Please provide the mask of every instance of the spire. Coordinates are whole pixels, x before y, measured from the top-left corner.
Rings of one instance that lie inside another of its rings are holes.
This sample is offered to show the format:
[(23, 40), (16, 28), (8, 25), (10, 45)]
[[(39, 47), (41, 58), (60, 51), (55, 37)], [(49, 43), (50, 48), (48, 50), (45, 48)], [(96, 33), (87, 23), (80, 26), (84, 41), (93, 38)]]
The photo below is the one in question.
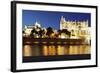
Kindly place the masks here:
[(60, 29), (62, 29), (63, 20), (63, 16), (61, 16), (60, 25)]
[(60, 24), (61, 23), (63, 22), (63, 16), (61, 16)]
[(64, 17), (62, 15), (61, 17), (62, 21)]
[(67, 21), (65, 19), (62, 15), (61, 18), (60, 22), (61, 24)]

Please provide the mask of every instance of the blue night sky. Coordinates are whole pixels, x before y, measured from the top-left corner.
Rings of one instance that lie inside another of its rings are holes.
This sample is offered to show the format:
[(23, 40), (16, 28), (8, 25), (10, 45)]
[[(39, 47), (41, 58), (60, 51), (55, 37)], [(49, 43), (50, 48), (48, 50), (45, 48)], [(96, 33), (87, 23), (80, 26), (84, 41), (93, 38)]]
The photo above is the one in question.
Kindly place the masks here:
[(60, 28), (60, 24), (61, 16), (62, 16), (67, 20), (76, 21), (74, 20), (79, 21), (84, 21), (88, 20), (89, 21), (89, 25), (88, 26), (92, 25), (91, 24), (91, 14), (89, 13), (82, 13), (68, 12), (62, 12), (48, 11), (43, 11), (29, 10), (23, 10), (22, 15), (22, 21), (23, 27), (26, 25), (34, 25), (36, 21), (40, 24), (42, 25), (40, 26), (47, 28), (47, 27), (51, 27), (58, 30)]

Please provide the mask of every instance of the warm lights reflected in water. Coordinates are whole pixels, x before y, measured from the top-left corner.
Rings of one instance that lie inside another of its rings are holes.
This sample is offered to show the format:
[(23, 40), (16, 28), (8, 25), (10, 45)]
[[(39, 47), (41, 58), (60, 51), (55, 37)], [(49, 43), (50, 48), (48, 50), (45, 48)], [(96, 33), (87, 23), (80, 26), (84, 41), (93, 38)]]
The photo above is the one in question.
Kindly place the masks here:
[(57, 45), (59, 46), (49, 45), (50, 46), (44, 45), (45, 46), (41, 45), (43, 46), (39, 45), (24, 45), (23, 50), (23, 56), (48, 56), (61, 55), (71, 55), (84, 54), (90, 54), (90, 46), (88, 45), (71, 45), (73, 46), (69, 45), (66, 46), (62, 45), (64, 46)]

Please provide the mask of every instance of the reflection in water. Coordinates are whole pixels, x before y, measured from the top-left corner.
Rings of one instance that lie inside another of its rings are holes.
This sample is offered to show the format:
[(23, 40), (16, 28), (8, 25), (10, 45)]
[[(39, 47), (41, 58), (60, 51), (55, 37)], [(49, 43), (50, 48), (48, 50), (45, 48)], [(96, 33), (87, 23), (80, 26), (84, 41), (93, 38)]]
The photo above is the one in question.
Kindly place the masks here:
[(55, 46), (56, 45), (47, 45), (49, 46), (45, 45), (40, 46), (42, 45), (24, 45), (23, 48), (23, 56), (48, 56), (61, 55), (71, 55), (84, 54), (90, 54), (90, 46), (88, 45), (69, 45), (65, 46), (63, 45), (64, 46), (59, 45)]
[(26, 56), (31, 56), (32, 54), (32, 50), (31, 52), (32, 48), (32, 47), (28, 45), (26, 45), (22, 48), (24, 48), (23, 51), (23, 55)]

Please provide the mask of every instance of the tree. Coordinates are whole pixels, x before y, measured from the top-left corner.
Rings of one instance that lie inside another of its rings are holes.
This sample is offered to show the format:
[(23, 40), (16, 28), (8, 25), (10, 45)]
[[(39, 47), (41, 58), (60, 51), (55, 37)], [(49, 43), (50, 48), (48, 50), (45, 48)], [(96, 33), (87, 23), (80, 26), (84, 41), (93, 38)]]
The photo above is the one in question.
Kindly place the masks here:
[(57, 31), (60, 36), (61, 34), (61, 30), (59, 30)]
[(52, 28), (50, 26), (49, 28), (48, 26), (46, 35), (50, 38), (51, 34), (54, 33)]
[(45, 33), (46, 32), (42, 29), (40, 29), (38, 33), (39, 37), (42, 38), (42, 37)]
[(37, 34), (37, 32), (34, 27), (31, 31), (30, 35), (31, 37), (35, 37), (35, 34)]
[(71, 32), (66, 29), (62, 29), (60, 32), (60, 33), (64, 33), (70, 37), (71, 36)]

